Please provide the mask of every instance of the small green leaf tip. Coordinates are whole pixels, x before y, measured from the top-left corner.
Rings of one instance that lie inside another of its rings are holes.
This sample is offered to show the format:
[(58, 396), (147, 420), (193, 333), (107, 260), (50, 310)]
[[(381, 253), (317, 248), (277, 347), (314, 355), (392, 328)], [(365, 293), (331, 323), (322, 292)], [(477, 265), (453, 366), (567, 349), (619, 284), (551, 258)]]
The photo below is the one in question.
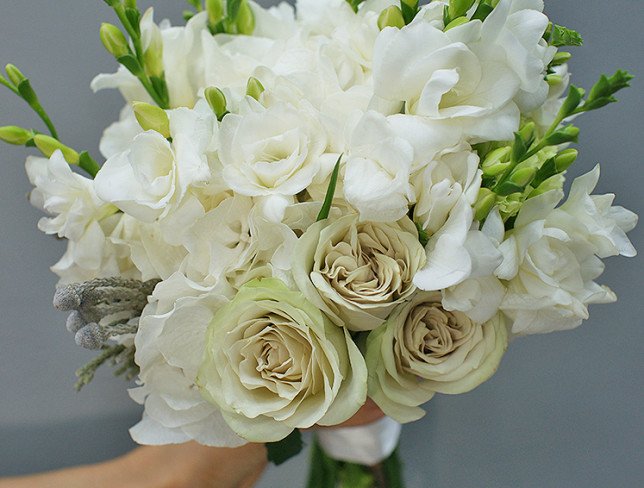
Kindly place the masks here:
[(48, 158), (51, 157), (56, 150), (60, 150), (68, 163), (74, 165), (79, 165), (80, 157), (79, 153), (63, 144), (55, 138), (42, 134), (38, 134), (33, 137), (34, 142), (36, 146), (44, 156)]
[(106, 50), (116, 58), (120, 58), (129, 54), (129, 47), (126, 38), (120, 29), (114, 25), (107, 23), (103, 23), (100, 28), (100, 38)]
[(208, 87), (204, 92), (204, 96), (209, 105), (219, 120), (221, 120), (227, 113), (227, 103), (226, 98), (224, 94), (219, 88), (215, 87)]
[(549, 44), (556, 47), (569, 46), (583, 46), (583, 40), (581, 36), (578, 32), (559, 25), (553, 24), (551, 28), (546, 31), (549, 38)]
[(34, 135), (33, 131), (28, 130), (17, 126), (7, 126), (3, 127), (0, 127), (0, 138), (3, 142), (8, 143), (13, 145), (17, 145), (21, 146), (26, 144), (33, 139)]
[(205, 4), (206, 10), (208, 14), (208, 20), (210, 25), (214, 26), (224, 18), (224, 6), (222, 0), (206, 0)]
[(396, 28), (401, 29), (405, 26), (405, 21), (401, 10), (398, 6), (392, 5), (385, 9), (381, 12), (377, 22), (378, 28), (382, 30), (387, 27), (392, 27)]
[(452, 19), (457, 19), (457, 18), (465, 15), (468, 11), (474, 4), (477, 0), (450, 0), (448, 8), (449, 17)]
[(134, 113), (137, 120), (142, 129), (146, 131), (149, 130), (155, 131), (162, 135), (166, 139), (170, 138), (170, 122), (167, 113), (159, 107), (143, 102), (134, 102), (133, 107)]
[(317, 221), (325, 220), (329, 216), (338, 180), (340, 165), (343, 155), (340, 155), (336, 163), (333, 171), (331, 177), (330, 181), (323, 204), (319, 214), (318, 213)]

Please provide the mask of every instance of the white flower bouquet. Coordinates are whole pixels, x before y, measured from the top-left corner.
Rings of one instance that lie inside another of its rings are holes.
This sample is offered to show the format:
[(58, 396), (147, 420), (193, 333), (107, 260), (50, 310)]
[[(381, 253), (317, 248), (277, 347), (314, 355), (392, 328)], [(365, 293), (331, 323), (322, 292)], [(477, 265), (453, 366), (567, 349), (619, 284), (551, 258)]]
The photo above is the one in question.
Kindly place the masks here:
[[(37, 148), (43, 157), (29, 157), (25, 166), (32, 185), (31, 202), (48, 214), (38, 228), (68, 241), (67, 253), (52, 269), (61, 278), (53, 304), (70, 312), (67, 325), (79, 345), (101, 353), (78, 372), (80, 388), (90, 382), (98, 366), (109, 361), (138, 385), (129, 392), (145, 409), (142, 421), (130, 430), (135, 442), (154, 445), (195, 441), (208, 446), (234, 447), (249, 442), (268, 443), (269, 457), (278, 464), (301, 448), (300, 429), (340, 426), (367, 405), (375, 405), (388, 417), (367, 426), (319, 430), (309, 486), (370, 486), (374, 483), (403, 486), (395, 451), (401, 424), (423, 417), (422, 406), (437, 393), (456, 394), (470, 391), (494, 375), (512, 337), (576, 328), (588, 317), (588, 304), (614, 302), (615, 294), (595, 281), (602, 273), (604, 257), (636, 254), (626, 235), (638, 222), (635, 214), (613, 204), (614, 195), (593, 195), (600, 167), (575, 180), (565, 197), (564, 175), (577, 158), (575, 116), (608, 105), (632, 77), (624, 70), (601, 78), (588, 92), (569, 83), (566, 46), (581, 45), (579, 33), (548, 21), (541, 0), (435, 0), (423, 6), (416, 0), (303, 0), (266, 9), (249, 0), (189, 0), (185, 27), (154, 22), (152, 9), (141, 14), (134, 0), (105, 0), (122, 25), (102, 24), (100, 40), (121, 65), (116, 73), (95, 77), (92, 89), (118, 88), (126, 101), (119, 121), (106, 128), (100, 147), (105, 163), (63, 144), (27, 77), (11, 64), (0, 83), (25, 100), (43, 121), (49, 133), (15, 126), (0, 127), (2, 141)], [(382, 463), (378, 470), (355, 467)]]

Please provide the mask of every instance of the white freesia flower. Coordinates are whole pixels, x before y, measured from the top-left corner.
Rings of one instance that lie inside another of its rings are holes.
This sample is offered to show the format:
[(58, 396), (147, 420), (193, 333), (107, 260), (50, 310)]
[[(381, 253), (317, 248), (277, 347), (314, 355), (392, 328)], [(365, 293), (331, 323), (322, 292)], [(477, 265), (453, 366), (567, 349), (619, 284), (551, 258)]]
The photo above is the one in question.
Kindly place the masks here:
[(172, 206), (180, 203), (190, 187), (203, 185), (209, 180), (211, 173), (206, 153), (216, 148), (217, 124), (211, 111), (197, 111), (181, 108), (169, 111), (171, 143), (158, 133), (148, 130), (135, 137), (129, 149), (107, 160), (95, 179), (96, 190), (101, 198), (114, 204), (125, 212), (142, 221), (151, 222), (169, 212)]
[(311, 113), (283, 104), (276, 105), (267, 109), (256, 104), (254, 109), (242, 114), (227, 114), (221, 124), (219, 157), (223, 165), (223, 178), (234, 191), (242, 195), (251, 196), (293, 196), (307, 187), (317, 175), (320, 169), (320, 158), (326, 146), (326, 139), (319, 123)]
[(414, 221), (419, 224), (430, 236), (436, 233), (445, 223), (452, 209), (460, 199), (464, 199), (468, 204), (473, 205), (476, 201), (481, 184), (481, 172), (479, 168), (479, 156), (468, 148), (463, 146), (454, 150), (446, 150), (439, 157), (433, 160), (423, 169), (416, 174), (413, 183), (416, 196), (416, 204), (414, 208)]
[(353, 132), (345, 166), (344, 183), (344, 193), (346, 200), (359, 211), (362, 220), (383, 221), (395, 221), (405, 216), (414, 198), (409, 179), (414, 152), (412, 146), (394, 132), (383, 115), (370, 111), (360, 121)]
[(311, 226), (299, 240), (295, 250), (292, 266), (293, 277), (298, 287), (309, 301), (321, 309), (337, 324), (358, 331), (371, 330), (379, 326), (386, 318), (395, 306), (409, 299), (416, 289), (411, 280), (425, 262), (425, 253), (419, 241), (416, 228), (409, 218), (405, 217), (397, 222), (359, 222), (357, 215), (348, 215), (336, 220), (319, 222)]
[(119, 121), (112, 124), (105, 130), (101, 139), (99, 149), (104, 158), (108, 159), (127, 150), (136, 136), (140, 134), (143, 130), (136, 119), (133, 109), (130, 105), (126, 105), (121, 111)]
[[(554, 122), (565, 99), (564, 94), (568, 88), (571, 76), (567, 64), (552, 67), (553, 73), (551, 74), (561, 77), (561, 82), (550, 86), (547, 97), (543, 104), (531, 112), (528, 116), (535, 123), (540, 134), (544, 134), (551, 126)], [(572, 117), (567, 120), (572, 120)]]
[(73, 241), (79, 241), (93, 224), (116, 211), (115, 207), (106, 203), (99, 198), (94, 190), (92, 180), (73, 172), (61, 152), (57, 150), (50, 158), (28, 157), (26, 163), (26, 170), (29, 180), (35, 188), (31, 191), (30, 200), (33, 205), (53, 216), (49, 218), (45, 217), (39, 221), (38, 228), (48, 234), (55, 234), (62, 238), (67, 238)]
[(431, 399), (435, 392), (454, 394), (466, 393), (489, 379), (495, 372), (507, 347), (507, 332), (504, 319), (501, 314), (482, 324), (473, 321), (463, 313), (446, 311), (441, 304), (441, 293), (420, 292), (409, 302), (399, 306), (382, 326), (371, 332), (367, 340), (366, 360), (369, 371), (369, 395), (387, 415), (401, 422), (408, 422), (420, 419), (425, 413), (419, 406)]
[(200, 297), (198, 293), (191, 293), (184, 287), (181, 291), (182, 295), (167, 310), (163, 298), (155, 295), (155, 300), (161, 298), (160, 302), (149, 305), (144, 311), (135, 340), (136, 350), (136, 361), (140, 368), (139, 376), (142, 387), (130, 390), (131, 398), (146, 406), (142, 421), (130, 430), (133, 439), (140, 444), (159, 445), (185, 442), (194, 440), (204, 445), (223, 447), (235, 447), (245, 444), (245, 440), (238, 437), (227, 425), (217, 407), (203, 399), (195, 383), (206, 341), (206, 331), (214, 314), (225, 302), (224, 298), (211, 294)]
[(377, 38), (374, 54), (373, 79), (376, 98), (389, 102), (388, 113), (397, 113), (404, 103), (405, 113), (419, 116), (440, 122), (463, 132), (473, 140), (508, 140), (519, 127), (519, 111), (513, 100), (520, 87), (520, 80), (505, 60), (500, 57), (496, 46), (483, 46), (488, 49), (476, 53), (463, 42), (452, 40), (449, 35), (429, 23), (415, 22), (401, 29), (385, 28)]
[(554, 209), (563, 197), (563, 192), (552, 191), (529, 200), (524, 205), (516, 220), (515, 227), (501, 247), (505, 260), (497, 271), (497, 276), (507, 281), (508, 292), (502, 303), (502, 310), (514, 320), (512, 332), (517, 335), (544, 333), (575, 328), (588, 318), (588, 305), (594, 303), (607, 303), (615, 301), (616, 297), (612, 291), (594, 282), (602, 273), (605, 267), (597, 255), (604, 256), (619, 254), (634, 256), (634, 250), (624, 233), (633, 228), (636, 221), (635, 215), (620, 207), (611, 207), (612, 196), (589, 196), (599, 175), (597, 170), (576, 180), (570, 200), (559, 209)]
[(202, 363), (197, 380), (204, 397), (220, 408), (227, 423), (238, 435), (252, 442), (280, 441), (297, 428), (307, 428), (316, 424), (335, 425), (349, 419), (366, 401), (366, 367), (362, 356), (347, 331), (333, 325), (318, 308), (310, 303), (298, 292), (290, 291), (279, 279), (255, 280), (242, 287), (234, 299), (216, 314), (207, 332), (206, 354)]
[(428, 291), (435, 291), (458, 285), (470, 277), (477, 264), (478, 251), (473, 248), (473, 238), (477, 243), (479, 236), (476, 231), (470, 232), (473, 222), (473, 209), (464, 198), (460, 198), (451, 210), (449, 216), (440, 230), (430, 236), (426, 247), (427, 259), (425, 266), (414, 276), (414, 284), (420, 289)]

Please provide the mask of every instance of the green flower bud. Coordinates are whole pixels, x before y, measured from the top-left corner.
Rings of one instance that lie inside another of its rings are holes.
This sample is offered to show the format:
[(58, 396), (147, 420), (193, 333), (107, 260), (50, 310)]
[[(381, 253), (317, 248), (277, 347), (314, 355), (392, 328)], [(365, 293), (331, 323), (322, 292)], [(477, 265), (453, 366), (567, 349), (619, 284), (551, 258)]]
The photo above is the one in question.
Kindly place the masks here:
[(483, 173), (487, 176), (497, 176), (506, 170), (510, 164), (509, 160), (512, 150), (511, 146), (505, 146), (492, 151), (487, 154), (482, 164)]
[(546, 138), (545, 137), (544, 143), (550, 146), (557, 145), (565, 143), (573, 142), (577, 142), (580, 129), (571, 125), (565, 127), (556, 131)]
[(143, 130), (152, 130), (157, 132), (167, 139), (170, 138), (170, 127), (168, 115), (164, 110), (156, 106), (141, 102), (134, 102), (133, 107), (134, 113), (136, 118)]
[(465, 24), (470, 21), (464, 15), (453, 20), (445, 27), (444, 31), (446, 32), (455, 27)]
[(205, 6), (208, 14), (208, 18), (209, 24), (213, 26), (223, 19), (224, 15), (224, 8), (222, 0), (206, 0)]
[(109, 23), (102, 23), (100, 30), (100, 38), (107, 51), (117, 59), (128, 54), (129, 54), (129, 47), (126, 38), (119, 28)]
[(252, 35), (255, 28), (255, 17), (253, 12), (248, 2), (243, 0), (240, 6), (236, 22), (237, 32), (238, 34), (247, 35)]
[(576, 160), (578, 156), (578, 151), (575, 149), (566, 149), (557, 155), (554, 160), (555, 164), (556, 171), (559, 173), (566, 171)]
[(546, 81), (550, 87), (558, 86), (559, 85), (563, 82), (563, 78), (559, 75), (554, 74), (550, 74), (545, 77)]
[(79, 153), (65, 145), (53, 137), (41, 134), (37, 134), (33, 138), (35, 144), (44, 156), (49, 158), (57, 150), (61, 151), (66, 161), (70, 164), (76, 165), (79, 163), (80, 157)]
[(248, 79), (246, 94), (250, 96), (256, 100), (259, 100), (260, 96), (266, 90), (262, 84), (258, 79), (252, 77)]
[(382, 11), (378, 19), (377, 24), (380, 30), (382, 30), (386, 27), (394, 27), (400, 29), (405, 26), (405, 23), (401, 9), (398, 6), (392, 5)]
[(216, 115), (220, 121), (227, 112), (227, 105), (226, 98), (224, 94), (219, 88), (215, 87), (208, 87), (204, 92), (205, 98), (213, 111)]
[(532, 121), (527, 123), (519, 130), (519, 134), (520, 134), (523, 141), (529, 141), (533, 138), (536, 126), (534, 122), (533, 123)]
[(10, 144), (17, 145), (24, 145), (28, 142), (33, 139), (34, 135), (33, 132), (23, 128), (15, 126), (7, 126), (3, 127), (0, 127), (0, 140)]
[(14, 86), (18, 87), (22, 81), (28, 79), (24, 75), (15, 65), (11, 64), (6, 64), (5, 70), (9, 79), (13, 84)]
[(496, 204), (497, 196), (494, 192), (486, 188), (481, 188), (478, 197), (477, 201), (474, 206), (475, 220), (480, 221), (484, 220), (489, 214)]
[(551, 66), (556, 66), (561, 65), (566, 63), (570, 60), (572, 56), (570, 52), (565, 52), (561, 51), (563, 52), (558, 52), (554, 57), (551, 63)]
[(562, 174), (557, 174), (552, 176), (544, 181), (536, 188), (531, 192), (528, 198), (533, 198), (549, 191), (556, 190), (562, 190), (565, 182), (565, 176)]
[(509, 181), (515, 185), (525, 188), (530, 184), (536, 175), (537, 169), (533, 167), (525, 167), (514, 171), (509, 177)]

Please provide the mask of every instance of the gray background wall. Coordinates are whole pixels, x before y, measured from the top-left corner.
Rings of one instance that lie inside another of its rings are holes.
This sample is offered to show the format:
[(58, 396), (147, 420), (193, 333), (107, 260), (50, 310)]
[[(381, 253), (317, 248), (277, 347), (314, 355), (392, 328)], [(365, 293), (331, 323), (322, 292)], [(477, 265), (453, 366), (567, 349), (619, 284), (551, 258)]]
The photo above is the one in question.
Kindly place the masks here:
[[(513, 343), (496, 377), (473, 392), (459, 397), (437, 396), (429, 405), (426, 419), (405, 428), (402, 445), (410, 488), (477, 487), (644, 487), (644, 427), (643, 390), (644, 296), (642, 285), (644, 257), (632, 259), (610, 259), (603, 280), (620, 296), (620, 304), (593, 307), (591, 320), (575, 331), (524, 339)], [(73, 371), (92, 356), (76, 346), (64, 327), (64, 315), (54, 312), (50, 305), (56, 279), (47, 269), (63, 254), (63, 244), (40, 233), (35, 226), (40, 215), (25, 201), (29, 186), (24, 170), (25, 149), (4, 146), (0, 148), (0, 475), (27, 473), (109, 458), (133, 447), (126, 430), (139, 418), (140, 409), (127, 398), (124, 384), (105, 369), (87, 389), (77, 395), (73, 390)], [(88, 84), (96, 73), (113, 71), (116, 65), (103, 50), (97, 35), (100, 21), (114, 21), (108, 8), (100, 0), (0, 0), (0, 62), (16, 62), (32, 79), (65, 140), (73, 147), (88, 148), (95, 154), (102, 129), (116, 118), (122, 102), (115, 91), (92, 95)], [(590, 169), (597, 161), (604, 164), (599, 191), (618, 193), (618, 203), (643, 214), (642, 115), (644, 5), (641, 0), (549, 0), (546, 11), (556, 22), (582, 31), (587, 46), (576, 50), (572, 67), (577, 85), (589, 87), (600, 73), (626, 67), (639, 76), (621, 98), (620, 104), (580, 119), (582, 158), (574, 170), (577, 175)], [(260, 487), (302, 486), (307, 460), (304, 454), (281, 469), (270, 469)], [(0, 92), (0, 124), (36, 125), (38, 121), (4, 88)], [(178, 23), (183, 3), (179, 0), (141, 1), (142, 6), (155, 5), (158, 19), (167, 17)], [(639, 250), (644, 252), (644, 224), (630, 235)]]

